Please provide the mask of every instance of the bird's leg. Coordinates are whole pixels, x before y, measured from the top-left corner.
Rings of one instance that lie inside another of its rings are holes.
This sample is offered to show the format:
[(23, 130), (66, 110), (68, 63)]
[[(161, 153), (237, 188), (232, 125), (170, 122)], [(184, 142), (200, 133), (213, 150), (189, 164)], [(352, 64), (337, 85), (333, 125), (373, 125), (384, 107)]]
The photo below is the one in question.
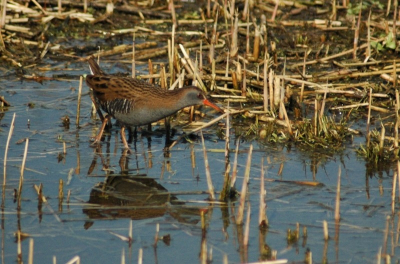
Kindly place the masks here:
[(137, 136), (136, 127), (132, 128), (130, 125), (128, 128), (128, 143), (132, 143), (134, 139), (135, 141), (137, 138)]
[(125, 128), (124, 124), (121, 128), (121, 138), (124, 145), (124, 148), (130, 150), (129, 146), (126, 139), (125, 132)]
[(94, 136), (94, 140), (93, 144), (99, 143), (101, 140), (105, 127), (107, 124), (110, 118), (110, 116), (108, 115), (106, 115), (103, 120), (102, 125), (98, 134), (95, 138)]
[(165, 143), (165, 147), (166, 147), (170, 146), (171, 142), (171, 125), (170, 120), (172, 120), (168, 117), (165, 118), (165, 124), (164, 122), (166, 133)]

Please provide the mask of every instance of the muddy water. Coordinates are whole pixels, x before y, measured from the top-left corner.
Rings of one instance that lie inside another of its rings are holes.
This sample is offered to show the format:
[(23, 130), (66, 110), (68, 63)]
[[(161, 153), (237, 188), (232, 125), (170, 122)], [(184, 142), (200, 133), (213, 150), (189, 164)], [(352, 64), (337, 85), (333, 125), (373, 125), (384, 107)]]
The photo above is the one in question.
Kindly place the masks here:
[[(17, 245), (14, 233), (20, 230), (34, 240), (34, 263), (51, 263), (54, 255), (59, 263), (64, 263), (78, 255), (83, 263), (119, 263), (123, 253), (127, 263), (137, 263), (139, 249), (143, 249), (143, 263), (201, 263), (200, 254), (205, 247), (213, 263), (222, 263), (225, 254), (230, 263), (253, 262), (266, 258), (265, 250), (267, 246), (277, 251), (277, 258), (292, 261), (304, 261), (307, 250), (311, 250), (314, 262), (376, 263), (376, 256), (381, 247), (398, 261), (399, 249), (395, 247), (397, 216), (389, 224), (388, 242), (385, 249), (383, 242), (387, 216), (391, 215), (391, 199), (392, 171), (367, 177), (365, 163), (355, 156), (354, 150), (364, 138), (355, 138), (340, 155), (327, 156), (323, 153), (305, 153), (293, 147), (289, 150), (285, 147), (268, 145), (257, 142), (242, 142), (240, 149), (237, 188), (241, 187), (249, 146), (254, 145), (248, 197), (251, 207), (249, 245), (246, 252), (241, 244), (243, 228), (235, 224), (234, 219), (238, 203), (233, 200), (224, 206), (207, 204), (207, 187), (201, 141), (197, 138), (179, 143), (167, 155), (163, 152), (165, 137), (163, 133), (146, 136), (139, 133), (136, 143), (132, 143), (133, 154), (124, 154), (116, 125), (98, 148), (91, 146), (89, 139), (96, 134), (100, 122), (90, 117), (91, 104), (86, 84), (83, 88), (80, 128), (75, 127), (79, 75), (86, 70), (83, 64), (73, 64), (68, 74), (75, 77), (68, 80), (53, 80), (40, 83), (19, 80), (12, 77), (0, 81), (0, 92), (13, 106), (4, 110), (0, 130), (0, 157), (3, 165), (5, 146), (13, 114), (16, 113), (15, 128), (10, 144), (7, 162), (7, 180), (4, 209), (2, 213), (2, 239), (1, 263), (11, 263), (17, 261)], [(218, 191), (222, 189), (224, 166), (223, 148), (225, 143), (216, 137), (216, 126), (204, 130), (214, 188)], [(261, 233), (258, 228), (260, 165), (262, 157), (266, 168), (266, 178), (274, 180), (265, 182), (267, 197), (267, 212), (270, 228)], [(18, 187), (22, 157), (25, 146), (24, 138), (29, 139), (20, 213), (12, 195)], [(341, 222), (335, 234), (334, 214), (338, 168), (341, 167)], [(302, 230), (298, 242), (287, 242), (286, 235), (288, 229), (295, 230), (298, 222), (301, 230), (306, 226), (309, 235), (304, 239)], [(34, 185), (43, 184), (43, 192), (48, 201), (39, 207)], [(283, 181), (319, 181), (324, 186), (312, 187)], [(22, 244), (22, 260), (27, 263), (29, 239), (23, 239)], [(61, 179), (64, 183), (64, 201), (59, 206), (58, 187)], [(324, 242), (322, 224), (325, 219), (328, 223), (330, 240)], [(206, 210), (205, 217), (206, 229), (202, 232), (200, 210)], [(61, 118), (67, 114), (71, 120), (70, 128), (63, 126)], [(123, 239), (128, 236), (131, 219), (133, 239), (131, 244)], [(154, 247), (157, 226), (159, 226), (159, 236), (164, 238)], [(216, 115), (212, 110), (205, 109), (207, 121)], [(178, 125), (176, 137), (182, 133), (182, 125)], [(49, 77), (60, 72), (47, 72)], [(68, 152), (63, 155), (63, 142)], [(69, 204), (66, 199), (69, 190), (70, 194)], [(231, 148), (236, 147), (232, 139)]]

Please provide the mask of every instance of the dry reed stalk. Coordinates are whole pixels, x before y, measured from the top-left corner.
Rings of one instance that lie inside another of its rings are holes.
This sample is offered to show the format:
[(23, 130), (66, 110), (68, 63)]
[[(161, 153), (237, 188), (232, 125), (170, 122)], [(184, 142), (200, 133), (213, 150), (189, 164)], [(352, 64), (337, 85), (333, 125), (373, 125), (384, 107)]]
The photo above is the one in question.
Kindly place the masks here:
[[(393, 36), (392, 36), (394, 40), (398, 39), (397, 38), (396, 28), (397, 22), (396, 24), (397, 19), (398, 5), (398, 1), (394, 1), (394, 8), (393, 21), (392, 32)], [(395, 45), (395, 48), (397, 48), (397, 42), (398, 41), (394, 41)]]
[(305, 259), (305, 263), (311, 264), (313, 263), (312, 258), (312, 252), (311, 250), (307, 250), (306, 252)]
[[(245, 21), (247, 17), (247, 20), (249, 16), (249, 0), (245, 0), (243, 11), (242, 10), (242, 15), (241, 20), (244, 21)], [(248, 23), (248, 19), (247, 21)]]
[(189, 56), (184, 47), (182, 44), (179, 44), (179, 46), (184, 57), (190, 66), (191, 70), (192, 69), (194, 76), (199, 83), (200, 88), (204, 91), (206, 91), (206, 87), (203, 82), (201, 78), (201, 77), (198, 72), (197, 69), (192, 62), (192, 61)]
[(67, 153), (66, 148), (66, 144), (64, 140), (63, 143), (63, 154), (66, 155)]
[(289, 134), (292, 135), (293, 133), (290, 121), (288, 117), (288, 115), (286, 109), (284, 105), (283, 100), (281, 101), (281, 105), (280, 109), (282, 110), (285, 121), (286, 122)]
[(138, 264), (142, 264), (143, 262), (143, 250), (141, 247), (138, 252)]
[(254, 41), (253, 46), (253, 54), (252, 54), (254, 62), (255, 61), (257, 61), (259, 56), (260, 50), (260, 30), (258, 26), (256, 24), (255, 27)]
[(203, 231), (204, 232), (206, 227), (205, 218), (205, 214), (206, 210), (202, 209), (200, 209), (201, 223), (201, 228)]
[(229, 197), (228, 196), (230, 191), (229, 189), (230, 177), (229, 178), (230, 167), (229, 156), (230, 152), (229, 148), (230, 144), (230, 114), (229, 116), (230, 106), (228, 101), (227, 110), (226, 122), (225, 141), (225, 168), (224, 181), (223, 188), (220, 194), (220, 200), (224, 200)]
[[(397, 177), (399, 177), (398, 174), (399, 176), (399, 171), (396, 171), (394, 174), (393, 178), (392, 187), (391, 203), (392, 215), (394, 215), (395, 211), (395, 206), (396, 200), (395, 202), (396, 191)], [(398, 160), (398, 165), (397, 165), (399, 168), (400, 164), (399, 166), (399, 162)]]
[(394, 61), (393, 63), (393, 88), (397, 91), (398, 91), (397, 88), (398, 77), (396, 73), (397, 71), (397, 65)]
[(332, 1), (332, 15), (330, 16), (330, 20), (332, 21), (336, 21), (337, 19), (337, 12), (336, 1)]
[[(153, 76), (154, 75), (154, 71), (153, 64), (151, 60), (152, 59), (148, 59), (148, 60), (149, 76)], [(152, 77), (150, 77), (148, 81), (150, 84), (154, 84), (154, 78)], [(140, 78), (143, 78), (141, 75)], [(160, 76), (159, 74), (158, 77)]]
[[(397, 166), (397, 170), (398, 176), (397, 175), (398, 182), (399, 194), (398, 198), (400, 202), (400, 179), (399, 175), (400, 171), (400, 164), (398, 160)], [(396, 229), (399, 231), (400, 233), (400, 229)], [(400, 217), (399, 219), (399, 224), (400, 222)]]
[(360, 5), (360, 11), (358, 13), (358, 18), (356, 30), (354, 32), (353, 50), (353, 59), (355, 60), (357, 57), (357, 51), (358, 41), (360, 33), (361, 16), (362, 8), (363, 1), (361, 0)]
[(266, 196), (265, 183), (264, 178), (265, 180), (264, 173), (264, 159), (262, 156), (261, 161), (261, 166), (260, 185), (260, 194), (259, 213), (259, 227), (268, 227), (268, 219), (266, 215), (266, 204), (265, 200)]
[(334, 218), (335, 216), (335, 221), (338, 223), (340, 219), (340, 194), (341, 176), (341, 166), (339, 166), (338, 171), (338, 176), (337, 187), (336, 196), (335, 209), (335, 213)]
[[(211, 39), (210, 47), (209, 52), (208, 59), (210, 63), (215, 59), (215, 47), (217, 43), (217, 29), (218, 15), (218, 11), (216, 14), (215, 22), (213, 28)], [(202, 49), (202, 46), (201, 47)]]
[(326, 220), (324, 220), (323, 223), (323, 229), (324, 239), (326, 242), (329, 238), (328, 228), (328, 224)]
[[(3, 0), (1, 1), (1, 5), (0, 14), (1, 14), (0, 19), (0, 31), (1, 33), (1, 29), (5, 26), (6, 22), (6, 14), (7, 4), (7, 0)], [(2, 41), (1, 42), (3, 48), (5, 46), (3, 41), (1, 38)]]
[(313, 88), (315, 88), (313, 87), (327, 90), (326, 89), (325, 87), (319, 84), (312, 82), (301, 80), (286, 76), (282, 75), (278, 75), (276, 76), (286, 81), (298, 83), (307, 85)]
[(160, 65), (160, 85), (162, 89), (168, 89), (167, 84), (167, 78), (166, 73), (165, 66), (162, 62)]
[(388, 16), (390, 12), (391, 6), (391, 0), (388, 0), (387, 3), (387, 7), (386, 16)]
[(275, 75), (273, 70), (270, 70), (269, 73), (269, 79), (268, 77), (269, 84), (268, 82), (269, 88), (269, 94), (270, 106), (270, 110), (273, 114), (275, 110), (274, 95), (273, 97), (274, 91), (274, 87), (273, 83), (274, 81)]
[(192, 172), (192, 176), (195, 177), (195, 173), (196, 163), (195, 153), (193, 144), (190, 144), (190, 152), (191, 164)]
[(41, 11), (41, 13), (42, 11), (44, 15), (47, 15), (47, 13), (42, 7), (36, 0), (32, 0), (32, 1)]
[(60, 16), (62, 9), (62, 4), (61, 0), (58, 0), (58, 13)]
[(131, 244), (133, 240), (133, 222), (134, 221), (130, 220), (128, 234), (129, 243)]
[(224, 252), (223, 258), (223, 262), (221, 263), (225, 264), (228, 264), (229, 263), (228, 259), (228, 255), (225, 253)]
[(157, 247), (157, 244), (159, 236), (159, 223), (157, 223), (156, 226), (156, 230), (154, 238), (154, 242), (153, 247)]
[[(209, 122), (203, 125), (188, 132), (189, 133), (194, 133), (204, 128), (216, 123), (226, 117), (227, 113), (224, 114), (219, 116), (215, 118)], [(182, 137), (183, 136), (179, 136), (169, 147), (168, 149), (172, 149), (179, 141)], [(232, 111), (231, 114), (235, 114), (247, 111), (248, 110), (240, 110), (236, 111)]]
[(63, 184), (64, 186), (63, 181), (61, 178), (59, 181), (59, 189), (58, 193), (59, 203), (62, 203), (62, 201), (64, 197)]
[(280, 2), (280, 0), (278, 0), (275, 2), (275, 6), (271, 17), (269, 20), (270, 22), (274, 22), (275, 20), (275, 18), (277, 14), (278, 9)]
[(20, 210), (21, 208), (21, 199), (22, 189), (24, 178), (24, 174), (25, 166), (27, 155), (29, 143), (29, 138), (26, 138), (26, 142), (25, 147), (23, 158), (20, 173), (20, 178), (18, 190), (18, 202), (17, 209)]
[(386, 223), (384, 233), (383, 244), (382, 248), (381, 257), (386, 257), (387, 253), (387, 244), (389, 229), (389, 225), (391, 217), (389, 216), (387, 216), (386, 219)]
[(247, 77), (246, 72), (246, 63), (247, 62), (243, 61), (243, 75), (239, 75), (242, 76), (243, 76), (242, 81), (243, 82), (241, 88), (242, 94), (241, 92), (242, 96), (246, 96), (247, 87), (246, 82), (246, 78), (247, 80), (246, 75)]
[(215, 70), (215, 60), (213, 57), (212, 62), (212, 80), (210, 86), (210, 90), (213, 91), (215, 89), (216, 85), (215, 79), (216, 75)]
[(383, 124), (381, 122), (381, 131), (379, 141), (379, 156), (382, 156), (383, 154), (384, 149), (385, 133), (385, 128)]
[(236, 67), (236, 74), (238, 85), (242, 82), (242, 78), (244, 73), (243, 73), (242, 69), (242, 65), (241, 64), (238, 59), (238, 61), (232, 61), (233, 65), (234, 63)]
[(395, 245), (398, 245), (399, 241), (400, 233), (400, 212), (398, 212), (397, 215), (398, 219), (397, 223), (396, 232)]
[(273, 100), (274, 104), (274, 108), (278, 108), (276, 107), (280, 106), (281, 92), (281, 78), (276, 75), (274, 77), (274, 92), (273, 96), (274, 98)]
[(201, 136), (203, 149), (204, 159), (205, 168), (207, 183), (211, 200), (215, 200), (214, 188), (213, 185), (211, 177), (210, 169), (208, 161), (207, 153), (204, 141), (204, 139), (202, 131), (201, 132)]
[(369, 59), (371, 55), (371, 47), (370, 43), (371, 39), (371, 14), (372, 10), (370, 9), (368, 18), (367, 23), (367, 44), (368, 44), (365, 55), (366, 55), (364, 62), (367, 62)]
[(29, 240), (29, 245), (28, 260), (28, 264), (33, 264), (33, 260), (34, 246), (34, 241), (31, 237)]
[(369, 148), (370, 144), (370, 131), (369, 133), (370, 127), (371, 112), (372, 100), (372, 88), (370, 88), (369, 92), (369, 96), (368, 111), (367, 124), (366, 129), (367, 143), (366, 145), (367, 149)]
[(267, 75), (268, 69), (267, 56), (265, 53), (264, 63), (264, 67), (263, 74), (264, 78), (263, 87), (263, 99), (264, 103), (263, 104), (265, 113), (267, 111), (268, 111), (269, 104), (268, 103), (268, 90)]
[(326, 100), (327, 92), (325, 92), (324, 95), (322, 102), (320, 111), (319, 116), (319, 117), (321, 121), (324, 115), (324, 112)]
[(231, 180), (231, 189), (235, 188), (235, 184), (237, 176), (237, 166), (238, 154), (240, 142), (240, 137), (237, 139), (236, 146), (234, 160), (232, 173)]
[(70, 202), (71, 190), (68, 190), (67, 195), (67, 201), (66, 201), (68, 205)]
[(175, 28), (179, 27), (178, 26), (177, 18), (176, 17), (176, 13), (175, 9), (174, 2), (175, 1), (171, 0), (169, 2), (169, 9), (171, 13), (172, 19), (172, 23)]
[[(246, 19), (247, 23), (246, 28), (246, 53), (245, 57), (247, 58), (250, 53), (250, 27), (249, 18), (249, 14), (247, 11), (246, 14), (243, 19), (243, 17), (242, 16), (242, 20), (244, 20)], [(246, 0), (246, 4), (244, 5), (248, 5), (248, 0)], [(244, 11), (243, 14), (244, 16)], [(245, 8), (246, 10), (246, 7)]]
[(22, 253), (21, 236), (21, 232), (19, 229), (16, 233), (17, 239), (17, 255), (18, 263), (23, 263), (22, 260)]
[[(353, 108), (357, 108), (365, 106), (369, 106), (369, 103), (358, 103), (360, 104), (355, 104), (344, 106), (339, 106), (330, 108), (333, 110), (346, 109)], [(372, 106), (371, 108), (373, 108)]]
[(314, 105), (314, 136), (317, 136), (318, 128), (318, 100), (319, 99), (315, 98), (314, 103), (315, 107)]
[[(235, 17), (233, 25), (232, 23), (231, 34), (231, 42), (230, 53), (230, 57), (236, 57), (238, 53), (238, 14), (236, 11), (234, 15)], [(233, 12), (232, 9), (231, 12)]]
[(121, 257), (121, 264), (125, 264), (126, 263), (125, 260), (125, 250), (126, 249), (122, 248)]
[(135, 57), (135, 34), (133, 34), (132, 47), (132, 63), (131, 61), (132, 69), (132, 74), (131, 72), (132, 78), (136, 78), (136, 69), (135, 64), (136, 66)]
[(231, 74), (233, 89), (238, 90), (239, 90), (239, 86), (237, 78), (237, 76), (236, 72), (232, 71)]
[(81, 263), (80, 258), (79, 256), (76, 256), (74, 257), (70, 260), (67, 262), (65, 263), (68, 264), (75, 264), (73, 263), (80, 264)]
[(248, 246), (249, 235), (250, 225), (250, 221), (251, 207), (250, 202), (247, 202), (247, 211), (246, 220), (245, 229), (244, 233), (243, 244), (245, 248)]
[[(174, 24), (172, 27), (171, 41), (170, 44), (171, 51), (170, 52), (169, 66), (170, 72), (170, 83), (171, 85), (174, 81), (175, 83), (175, 69), (174, 65), (178, 63), (175, 62), (175, 36), (176, 28)], [(178, 71), (179, 73), (179, 68)]]
[(199, 57), (200, 57), (199, 61), (199, 65), (200, 75), (203, 76), (203, 42), (201, 39), (200, 43), (199, 52)]
[[(344, 56), (344, 55), (351, 54), (354, 52), (354, 49), (350, 49), (339, 53), (328, 56), (314, 60), (309, 61), (305, 63), (299, 63), (293, 64), (289, 67), (293, 68), (298, 67), (304, 65), (302, 64), (309, 65), (319, 63), (326, 62), (333, 59)], [(365, 43), (357, 47), (357, 51), (368, 47), (367, 43)], [(374, 41), (378, 42), (381, 42), (385, 40), (385, 38), (380, 38)]]
[(251, 161), (252, 157), (253, 145), (251, 144), (249, 148), (248, 158), (247, 161), (244, 178), (243, 180), (241, 193), (239, 206), (236, 218), (236, 224), (240, 225), (243, 224), (243, 216), (245, 201), (247, 193), (248, 184), (250, 175)]
[(76, 127), (79, 128), (80, 111), (81, 100), (82, 90), (83, 77), (81, 75), (80, 77), (78, 93), (77, 111), (76, 122)]
[(203, 230), (203, 233), (201, 241), (200, 257), (201, 264), (205, 264), (209, 263), (207, 261), (207, 242), (205, 233)]
[(6, 173), (7, 161), (9, 145), (13, 133), (14, 127), (15, 117), (16, 115), (14, 112), (10, 127), (6, 144), (5, 149), (4, 159), (3, 168), (3, 179), (2, 198), (2, 208), (4, 208), (5, 193), (6, 181)]

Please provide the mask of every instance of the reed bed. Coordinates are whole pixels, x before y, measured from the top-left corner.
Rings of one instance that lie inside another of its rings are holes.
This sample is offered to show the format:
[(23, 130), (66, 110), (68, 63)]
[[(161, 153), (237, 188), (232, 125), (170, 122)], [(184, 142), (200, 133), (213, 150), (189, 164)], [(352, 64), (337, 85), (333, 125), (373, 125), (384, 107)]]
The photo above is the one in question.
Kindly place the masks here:
[[(226, 107), (226, 113), (190, 131), (196, 132), (210, 125), (221, 124), (226, 128), (219, 133), (226, 139), (225, 156), (225, 181), (219, 204), (223, 204), (236, 194), (238, 139), (231, 174), (229, 145), (232, 127), (237, 138), (247, 140), (255, 139), (262, 143), (296, 144), (301, 150), (320, 149), (330, 153), (341, 151), (354, 136), (364, 132), (366, 139), (356, 152), (378, 169), (392, 164), (399, 159), (398, 142), (399, 110), (398, 77), (400, 61), (396, 56), (399, 49), (398, 36), (397, 6), (385, 10), (370, 3), (369, 9), (343, 2), (341, 6), (328, 6), (320, 1), (307, 3), (292, 1), (276, 2), (270, 1), (260, 2), (246, 1), (239, 8), (233, 2), (221, 1), (207, 2), (203, 8), (189, 7), (195, 10), (190, 18), (181, 17), (173, 0), (169, 3), (148, 3), (145, 9), (125, 2), (118, 3), (62, 1), (35, 0), (30, 3), (14, 1), (1, 5), (0, 33), (0, 66), (15, 69), (20, 79), (43, 83), (49, 80), (61, 80), (60, 76), (45, 76), (44, 72), (51, 70), (67, 71), (66, 67), (47, 66), (46, 60), (60, 60), (80, 68), (90, 56), (99, 56), (104, 63), (131, 66), (130, 76), (154, 82), (165, 88), (194, 84), (210, 94), (213, 100)], [(250, 203), (246, 202), (253, 146), (249, 150), (235, 223), (239, 234), (245, 221), (245, 228), (240, 247), (246, 257), (250, 225)], [(267, 226), (264, 182), (280, 180), (264, 178), (263, 159), (261, 165), (260, 212), (259, 216), (260, 236)], [(212, 253), (207, 246), (205, 213), (201, 210), (202, 236), (200, 259), (202, 263), (212, 262)], [(203, 137), (201, 133), (208, 188), (209, 200), (202, 203), (217, 204)], [(341, 170), (339, 166), (334, 219), (338, 230), (340, 218), (340, 196)], [(287, 229), (287, 241), (289, 245), (297, 243), (300, 237), (300, 224), (296, 223), (296, 230)], [(69, 38), (87, 39), (86, 47), (70, 47), (62, 41)], [(18, 210), (22, 191), (23, 175), (29, 140), (27, 138), (18, 194)], [(76, 124), (78, 130), (83, 77), (73, 76), (80, 79)], [(395, 214), (396, 181), (399, 175), (397, 170), (392, 189), (392, 214)], [(4, 163), (3, 200), (6, 177), (7, 150), (13, 127), (13, 119), (7, 144)], [(59, 192), (59, 211), (61, 211), (64, 197), (63, 183), (60, 179)], [(114, 234), (122, 240), (133, 243), (131, 221), (128, 237)], [(148, 65), (148, 72), (137, 74), (137, 64)], [(325, 244), (330, 239), (326, 220), (323, 224)], [(381, 255), (386, 255), (388, 220)], [(42, 187), (38, 187), (39, 203), (47, 202), (42, 193)], [(69, 32), (56, 30), (63, 23), (68, 23)], [(312, 251), (306, 251), (305, 262), (312, 263)], [(316, 182), (291, 182), (299, 185), (318, 186)], [(158, 225), (153, 243), (156, 249), (159, 238)], [(33, 256), (33, 240), (31, 240), (30, 253), (29, 264)], [(7, 99), (1, 98), (2, 107), (9, 107)], [(98, 40), (105, 45), (98, 49), (93, 40)], [(143, 251), (139, 249), (138, 263), (142, 263)], [(129, 40), (130, 44), (117, 44), (119, 39)], [(167, 148), (172, 148), (179, 142), (180, 138)], [(260, 248), (264, 248), (264, 241), (260, 237)], [(190, 120), (197, 113), (192, 108)], [(244, 210), (247, 203), (247, 214), (244, 222)], [(307, 239), (307, 231), (303, 229), (303, 238)], [(125, 263), (124, 250), (120, 258)], [(67, 155), (65, 141), (63, 156)], [(80, 261), (77, 256), (71, 263)], [(274, 259), (268, 251), (268, 259)], [(309, 21), (308, 16), (317, 17)], [(19, 233), (16, 241), (21, 240)]]
[[(240, 133), (248, 139), (256, 138), (265, 142), (290, 144), (294, 142), (305, 148), (321, 148), (339, 152), (354, 134), (358, 134), (362, 127), (350, 128), (354, 121), (367, 112), (370, 119), (371, 113), (392, 113), (398, 108), (397, 104), (391, 104), (391, 91), (396, 89), (399, 58), (388, 59), (398, 46), (393, 36), (398, 28), (390, 18), (397, 15), (389, 5), (386, 21), (378, 15), (385, 12), (380, 6), (370, 13), (365, 9), (350, 5), (325, 9), (322, 2), (310, 3), (284, 2), (278, 6), (271, 2), (247, 3), (239, 8), (224, 1), (208, 3), (190, 19), (184, 19), (176, 13), (176, 7), (172, 4), (168, 6), (169, 14), (152, 11), (164, 6), (148, 6), (144, 9), (124, 4), (110, 6), (101, 2), (88, 4), (64, 1), (60, 12), (58, 1), (36, 1), (31, 6), (13, 2), (2, 12), (6, 14), (2, 27), (2, 64), (26, 70), (22, 78), (41, 82), (58, 77), (44, 77), (39, 73), (46, 70), (40, 63), (46, 58), (63, 58), (70, 61), (78, 61), (90, 56), (98, 56), (111, 63), (117, 61), (132, 66), (132, 76), (136, 76), (135, 64), (149, 64), (149, 74), (140, 74), (136, 77), (155, 81), (162, 85), (180, 80), (181, 84), (193, 81), (201, 88), (208, 91), (215, 100), (223, 104), (231, 102), (232, 122), (246, 117), (247, 127)], [(49, 37), (63, 38), (73, 34), (78, 38), (83, 37), (78, 31), (93, 31), (90, 38), (111, 40), (133, 36), (133, 44), (105, 45), (99, 49), (88, 45), (83, 57), (76, 56), (76, 50), (67, 48)], [(380, 145), (370, 144), (374, 134), (367, 121), (367, 145), (361, 145), (358, 153), (368, 160), (393, 161), (389, 157), (393, 152), (392, 134), (384, 133)], [(64, 33), (51, 30), (67, 19), (71, 30)], [(342, 34), (353, 40), (353, 47), (346, 50), (346, 41), (337, 40)], [(155, 60), (168, 55), (168, 70)], [(117, 13), (123, 18), (129, 18), (130, 24), (123, 23)], [(384, 22), (391, 28), (389, 32), (380, 26)], [(310, 13), (318, 18), (312, 20), (305, 19)], [(79, 103), (75, 125), (79, 126)], [(40, 53), (39, 59), (32, 55), (35, 51)], [(23, 14), (17, 19), (13, 18), (16, 13)], [(341, 118), (335, 116), (340, 110)], [(343, 32), (354, 31), (354, 35)], [(111, 21), (117, 26), (109, 26)], [(295, 11), (290, 9), (294, 3)], [(305, 27), (313, 30), (303, 31)], [(384, 32), (387, 37), (380, 37)]]

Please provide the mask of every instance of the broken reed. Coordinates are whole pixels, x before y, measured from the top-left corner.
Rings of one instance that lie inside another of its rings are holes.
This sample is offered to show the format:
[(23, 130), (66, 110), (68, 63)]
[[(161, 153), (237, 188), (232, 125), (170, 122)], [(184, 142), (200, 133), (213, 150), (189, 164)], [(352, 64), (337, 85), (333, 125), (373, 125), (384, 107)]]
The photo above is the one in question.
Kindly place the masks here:
[(229, 157), (230, 151), (229, 147), (230, 145), (230, 118), (229, 111), (230, 113), (229, 102), (227, 108), (226, 114), (227, 113), (226, 119), (225, 142), (225, 169), (223, 187), (220, 194), (220, 201), (224, 201), (228, 199), (230, 195), (231, 191), (230, 186), (230, 178), (229, 174), (231, 169)]
[(338, 172), (337, 187), (336, 196), (335, 209), (335, 213), (334, 217), (336, 222), (339, 222), (340, 220), (340, 199), (341, 175), (341, 167), (339, 164)]
[(211, 177), (210, 169), (208, 161), (207, 152), (204, 141), (204, 139), (202, 131), (201, 132), (201, 137), (203, 149), (204, 161), (206, 175), (207, 183), (211, 200), (215, 200), (215, 196), (214, 189)]
[(262, 158), (261, 161), (261, 166), (260, 185), (260, 193), (259, 200), (260, 198), (259, 205), (259, 226), (260, 228), (264, 228), (268, 227), (268, 219), (266, 213), (266, 204), (265, 199), (266, 195), (264, 176), (264, 158)]
[(20, 210), (21, 208), (21, 202), (22, 190), (24, 178), (24, 174), (25, 166), (27, 155), (29, 143), (29, 138), (25, 138), (26, 141), (25, 148), (22, 163), (20, 173), (20, 178), (18, 190), (17, 199), (17, 209)]
[(250, 174), (251, 162), (252, 157), (253, 145), (251, 144), (249, 148), (248, 156), (246, 165), (244, 178), (243, 180), (240, 198), (239, 205), (236, 218), (236, 224), (240, 225), (243, 224), (243, 218), (245, 203), (246, 198)]
[(80, 75), (79, 88), (78, 93), (77, 110), (76, 123), (76, 127), (79, 128), (80, 111), (81, 100), (82, 90), (83, 77), (81, 76)]
[(7, 161), (9, 145), (13, 133), (14, 127), (15, 118), (16, 114), (14, 112), (10, 127), (6, 144), (5, 149), (4, 159), (3, 170), (3, 177), (2, 196), (2, 203), (1, 207), (4, 208), (5, 196), (6, 178), (6, 173)]

